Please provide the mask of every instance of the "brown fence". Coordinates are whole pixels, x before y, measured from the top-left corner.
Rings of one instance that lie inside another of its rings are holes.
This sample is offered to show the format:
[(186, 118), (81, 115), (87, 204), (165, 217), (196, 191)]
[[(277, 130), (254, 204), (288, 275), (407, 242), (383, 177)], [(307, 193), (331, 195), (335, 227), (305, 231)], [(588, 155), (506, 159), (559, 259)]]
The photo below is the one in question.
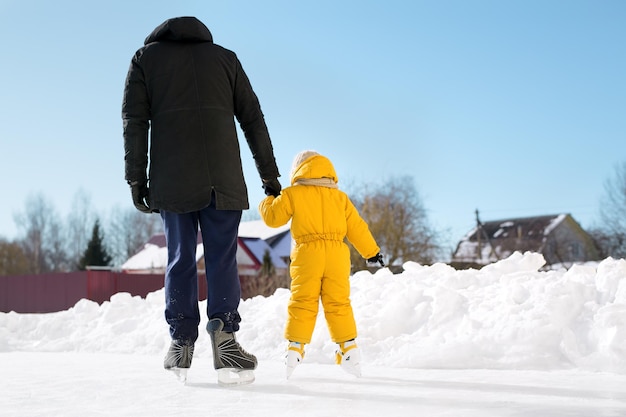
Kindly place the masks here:
[[(149, 293), (163, 288), (164, 276), (160, 274), (131, 274), (109, 271), (90, 270), (78, 272), (34, 275), (10, 276), (0, 276), (0, 312), (35, 313), (45, 313), (65, 310), (73, 306), (81, 299), (87, 299), (100, 303), (109, 300), (112, 295), (121, 292), (127, 292), (134, 296), (144, 297)], [(206, 299), (206, 281), (204, 275), (199, 275), (199, 288), (200, 300)]]

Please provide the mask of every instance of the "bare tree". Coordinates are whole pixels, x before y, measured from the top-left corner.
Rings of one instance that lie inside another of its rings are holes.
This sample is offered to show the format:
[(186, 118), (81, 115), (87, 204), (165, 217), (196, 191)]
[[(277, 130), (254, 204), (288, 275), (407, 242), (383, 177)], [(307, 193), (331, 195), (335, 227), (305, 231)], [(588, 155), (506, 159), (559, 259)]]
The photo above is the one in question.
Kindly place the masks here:
[(77, 268), (81, 258), (86, 248), (92, 232), (92, 227), (95, 221), (96, 216), (91, 203), (91, 197), (89, 193), (83, 189), (79, 189), (75, 194), (72, 200), (71, 209), (67, 217), (67, 247), (68, 259), (72, 268)]
[(152, 236), (158, 233), (162, 233), (162, 222), (159, 215), (142, 213), (134, 208), (122, 209), (118, 207), (112, 209), (108, 225), (106, 237), (107, 243), (112, 259), (112, 264), (118, 266), (122, 264), (133, 255), (137, 253)]
[(59, 266), (52, 259), (58, 259), (62, 252), (54, 253), (57, 249), (61, 251), (63, 237), (59, 234), (61, 227), (55, 210), (52, 204), (51, 204), (42, 193), (34, 195), (30, 195), (26, 200), (24, 213), (14, 215), (17, 227), (23, 231), (23, 235), (21, 239), (21, 244), (24, 252), (29, 260), (29, 266), (30, 272), (36, 274), (53, 271)]
[[(414, 261), (425, 264), (432, 263), (437, 256), (441, 249), (438, 240), (438, 234), (429, 223), (427, 215), (418, 192), (411, 177), (390, 178), (381, 185), (369, 185), (356, 192), (352, 199), (360, 214), (368, 224), (371, 231), (380, 247), (386, 262), (391, 267), (399, 268), (404, 261)], [(351, 257), (353, 272), (366, 267), (365, 261), (352, 246)]]
[[(61, 223), (52, 203), (42, 193), (30, 195), (26, 200), (24, 212), (14, 214), (14, 220), (21, 236), (16, 242), (20, 245), (23, 253), (28, 260), (28, 270), (24, 273), (38, 273), (76, 270), (92, 236), (93, 226), (97, 216), (92, 206), (90, 194), (81, 189), (74, 196), (70, 212), (66, 218), (66, 224)], [(112, 265), (120, 265), (139, 250), (154, 234), (162, 232), (162, 224), (159, 215), (146, 215), (133, 208), (124, 209), (112, 208), (104, 243), (112, 258)]]
[(45, 253), (47, 264), (50, 270), (56, 272), (67, 272), (74, 269), (74, 264), (71, 262), (66, 249), (67, 243), (64, 237), (63, 227), (60, 222), (56, 221), (51, 222), (49, 227)]
[(613, 176), (608, 179), (604, 185), (604, 194), (601, 199), (600, 214), (601, 222), (601, 226), (592, 233), (604, 256), (611, 256), (617, 258), (622, 258), (626, 257), (626, 161), (616, 166)]

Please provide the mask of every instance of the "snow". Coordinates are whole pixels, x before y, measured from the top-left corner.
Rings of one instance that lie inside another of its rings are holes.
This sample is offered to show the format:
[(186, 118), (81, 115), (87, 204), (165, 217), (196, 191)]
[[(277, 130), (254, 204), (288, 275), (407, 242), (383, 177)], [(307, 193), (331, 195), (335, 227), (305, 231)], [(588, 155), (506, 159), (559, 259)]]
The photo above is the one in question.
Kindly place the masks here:
[(282, 232), (290, 229), (290, 223), (284, 225), (277, 228), (268, 227), (263, 220), (254, 220), (252, 221), (242, 221), (239, 226), (238, 233), (238, 237), (254, 237), (259, 238), (265, 240)]
[(144, 299), (120, 293), (101, 305), (83, 299), (67, 311), (45, 314), (0, 313), (0, 416), (262, 416), (356, 416), (409, 415), (470, 417), (499, 416), (566, 417), (626, 416), (626, 260), (606, 259), (594, 265), (578, 265), (566, 270), (539, 271), (544, 262), (542, 255), (514, 253), (509, 258), (478, 270), (456, 270), (444, 264), (425, 266), (407, 261), (403, 273), (393, 274), (387, 269), (358, 272), (351, 277), (353, 307), (359, 329), (358, 341), (363, 355), (363, 378), (356, 378), (343, 372), (333, 361), (334, 344), (330, 342), (322, 312), (303, 363), (287, 381), (282, 360), (286, 344), (282, 336), (289, 291), (281, 288), (269, 297), (255, 297), (241, 302), (240, 311), (243, 318), (237, 337), (245, 349), (257, 355), (259, 362), (255, 384), (234, 388), (218, 387), (207, 333), (202, 330), (186, 386), (162, 369), (162, 360), (169, 342), (163, 311), (163, 290), (150, 294)]

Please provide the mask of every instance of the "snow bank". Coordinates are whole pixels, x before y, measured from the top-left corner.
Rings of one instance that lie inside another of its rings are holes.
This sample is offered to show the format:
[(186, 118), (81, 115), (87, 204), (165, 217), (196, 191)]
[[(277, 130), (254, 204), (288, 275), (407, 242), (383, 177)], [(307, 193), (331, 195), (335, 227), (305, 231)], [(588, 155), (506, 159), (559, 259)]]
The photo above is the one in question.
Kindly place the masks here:
[[(626, 261), (609, 258), (594, 266), (575, 266), (569, 270), (539, 271), (544, 262), (541, 254), (515, 253), (509, 258), (479, 270), (456, 270), (444, 264), (426, 266), (407, 261), (401, 274), (393, 274), (384, 268), (373, 274), (363, 270), (352, 277), (352, 298), (364, 360), (374, 365), (408, 368), (487, 369), (531, 369), (548, 370), (577, 368), (626, 374)], [(0, 351), (70, 351), (157, 354), (163, 354), (170, 340), (163, 316), (163, 290), (142, 298), (123, 293), (100, 305), (84, 299), (67, 311), (45, 314), (0, 313)], [(281, 288), (271, 297), (256, 297), (242, 302), (240, 309), (244, 322), (237, 338), (246, 349), (256, 354), (260, 360), (280, 358), (284, 352), (283, 330), (289, 291)], [(307, 362), (331, 363), (334, 346), (329, 340), (323, 315), (320, 311), (312, 343), (307, 347)], [(203, 329), (207, 320), (203, 318), (200, 338), (196, 346), (197, 355), (210, 354), (209, 339)], [(205, 302), (199, 308), (205, 312)]]

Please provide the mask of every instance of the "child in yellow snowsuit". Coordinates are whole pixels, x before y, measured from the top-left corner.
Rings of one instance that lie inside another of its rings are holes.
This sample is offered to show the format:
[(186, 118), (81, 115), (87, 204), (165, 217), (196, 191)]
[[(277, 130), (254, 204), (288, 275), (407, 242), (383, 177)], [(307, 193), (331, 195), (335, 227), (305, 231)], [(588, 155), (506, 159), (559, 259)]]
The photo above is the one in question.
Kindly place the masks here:
[(320, 297), (331, 339), (338, 344), (337, 361), (348, 372), (360, 376), (360, 356), (354, 340), (358, 335), (350, 299), (350, 254), (345, 238), (353, 245), (362, 256), (370, 262), (383, 262), (377, 245), (368, 227), (347, 195), (337, 187), (337, 175), (330, 160), (314, 151), (303, 151), (294, 158), (291, 176), (291, 186), (284, 189), (278, 197), (270, 195), (259, 204), (259, 213), (269, 227), (277, 227), (287, 224), (291, 219), (291, 235), (295, 242), (291, 255), (290, 273), (291, 277), (291, 296), (288, 306), (288, 317), (284, 335), (290, 342), (287, 355), (287, 378), (304, 356), (304, 344), (310, 343), (318, 312)]

